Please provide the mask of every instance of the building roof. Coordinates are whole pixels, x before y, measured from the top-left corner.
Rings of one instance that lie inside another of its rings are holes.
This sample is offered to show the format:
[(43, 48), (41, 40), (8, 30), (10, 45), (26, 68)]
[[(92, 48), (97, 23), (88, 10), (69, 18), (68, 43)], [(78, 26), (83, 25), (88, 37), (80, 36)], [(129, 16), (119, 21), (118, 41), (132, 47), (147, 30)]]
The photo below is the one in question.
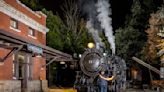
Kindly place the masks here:
[(4, 30), (5, 29), (0, 29), (0, 40), (3, 40), (17, 45), (21, 45), (28, 46), (26, 45), (31, 44), (35, 46), (39, 47), (43, 49), (43, 53), (47, 59), (49, 58), (58, 57), (58, 59), (56, 60), (61, 61), (71, 61), (73, 60), (71, 55), (64, 53), (60, 51), (44, 45), (40, 44), (37, 43), (33, 41), (22, 37), (17, 35), (14, 33), (9, 32)]

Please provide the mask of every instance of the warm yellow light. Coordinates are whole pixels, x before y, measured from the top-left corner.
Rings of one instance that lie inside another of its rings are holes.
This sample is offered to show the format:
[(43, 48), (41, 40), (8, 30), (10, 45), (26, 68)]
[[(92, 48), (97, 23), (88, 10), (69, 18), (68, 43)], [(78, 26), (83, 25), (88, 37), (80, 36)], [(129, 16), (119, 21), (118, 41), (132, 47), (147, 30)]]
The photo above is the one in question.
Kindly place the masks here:
[(87, 47), (88, 45), (88, 48), (94, 48), (95, 47), (94, 43), (90, 43), (92, 42), (88, 43)]

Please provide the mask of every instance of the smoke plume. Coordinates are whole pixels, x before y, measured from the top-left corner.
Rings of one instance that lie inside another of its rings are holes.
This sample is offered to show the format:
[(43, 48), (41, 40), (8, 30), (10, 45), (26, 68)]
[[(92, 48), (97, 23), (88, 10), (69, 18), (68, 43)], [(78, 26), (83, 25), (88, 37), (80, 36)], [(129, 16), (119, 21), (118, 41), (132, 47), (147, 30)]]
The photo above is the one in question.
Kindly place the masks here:
[(101, 23), (101, 26), (104, 30), (106, 38), (107, 36), (108, 41), (110, 44), (111, 50), (112, 48), (112, 53), (115, 54), (115, 37), (113, 36), (112, 25), (112, 21), (111, 17), (108, 16), (111, 15), (111, 9), (109, 9), (110, 6), (108, 0), (98, 0), (97, 5), (96, 3), (98, 15), (97, 17), (98, 19)]
[(99, 49), (101, 48), (99, 47), (103, 47), (103, 44), (100, 37), (99, 36), (98, 30), (96, 28), (95, 30), (92, 24), (91, 20), (89, 20), (88, 22), (87, 20), (87, 25), (86, 26), (90, 33), (91, 33), (94, 40), (96, 44), (96, 48)]

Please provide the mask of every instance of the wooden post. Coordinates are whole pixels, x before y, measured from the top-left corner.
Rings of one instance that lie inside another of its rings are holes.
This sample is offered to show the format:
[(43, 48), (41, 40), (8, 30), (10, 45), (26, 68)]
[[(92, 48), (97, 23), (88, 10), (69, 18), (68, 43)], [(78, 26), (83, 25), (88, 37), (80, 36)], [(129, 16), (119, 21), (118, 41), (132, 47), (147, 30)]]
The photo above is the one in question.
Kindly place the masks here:
[(160, 64), (160, 78), (163, 79), (164, 79), (164, 55), (161, 55), (160, 60), (161, 61)]

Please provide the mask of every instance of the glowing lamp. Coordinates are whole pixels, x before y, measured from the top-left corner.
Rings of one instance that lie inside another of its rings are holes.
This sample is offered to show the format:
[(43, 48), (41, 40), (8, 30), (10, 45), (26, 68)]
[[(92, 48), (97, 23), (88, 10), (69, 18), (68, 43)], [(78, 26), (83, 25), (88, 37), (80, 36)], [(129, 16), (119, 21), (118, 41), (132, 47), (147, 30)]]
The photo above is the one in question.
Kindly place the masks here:
[(63, 61), (61, 61), (60, 64), (65, 64), (65, 62)]
[(88, 48), (94, 48), (95, 47), (94, 43), (88, 43), (87, 47), (88, 45)]

